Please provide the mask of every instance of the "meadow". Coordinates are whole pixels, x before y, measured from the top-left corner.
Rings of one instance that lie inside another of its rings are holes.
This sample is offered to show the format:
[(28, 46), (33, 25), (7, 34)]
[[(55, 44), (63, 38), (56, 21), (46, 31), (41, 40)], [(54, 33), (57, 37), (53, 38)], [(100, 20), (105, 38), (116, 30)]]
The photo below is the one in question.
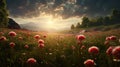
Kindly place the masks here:
[[(107, 31), (96, 31), (80, 33), (73, 34), (57, 33), (40, 32), (36, 32), (24, 30), (20, 30), (10, 29), (0, 28), (0, 66), (3, 67), (120, 67), (120, 62), (119, 57), (117, 58), (116, 59), (116, 55), (110, 55), (106, 53), (107, 49), (111, 46), (120, 46), (120, 29), (111, 30)], [(98, 49), (97, 53), (96, 51), (92, 53), (89, 50), (90, 46), (91, 48), (92, 46), (96, 46)], [(87, 60), (90, 59), (94, 61), (94, 65), (89, 64), (85, 64), (86, 59)], [(86, 37), (81, 40), (76, 38), (77, 35), (85, 35), (83, 36)], [(114, 36), (113, 40), (106, 40), (106, 37), (111, 37), (109, 36)], [(10, 34), (11, 30), (12, 31), (16, 34), (10, 35)], [(30, 61), (27, 59), (31, 58), (35, 61)], [(120, 56), (120, 51), (119, 49), (119, 53), (117, 56)], [(2, 38), (3, 36), (3, 40)]]

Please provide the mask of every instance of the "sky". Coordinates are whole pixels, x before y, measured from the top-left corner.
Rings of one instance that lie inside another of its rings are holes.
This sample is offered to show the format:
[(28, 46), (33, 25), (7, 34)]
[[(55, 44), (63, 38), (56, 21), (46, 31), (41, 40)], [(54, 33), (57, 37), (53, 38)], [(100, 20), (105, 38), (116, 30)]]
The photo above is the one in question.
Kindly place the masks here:
[(35, 23), (34, 26), (40, 26), (38, 27), (44, 29), (46, 28), (47, 30), (52, 29), (60, 30), (63, 29), (69, 29), (71, 24), (77, 24), (77, 22), (81, 22), (81, 18), (84, 16), (92, 17), (103, 16), (110, 14), (110, 13), (113, 8), (118, 9), (120, 9), (120, 0), (6, 0), (7, 2), (7, 7), (9, 11), (10, 15), (14, 20), (20, 24)]

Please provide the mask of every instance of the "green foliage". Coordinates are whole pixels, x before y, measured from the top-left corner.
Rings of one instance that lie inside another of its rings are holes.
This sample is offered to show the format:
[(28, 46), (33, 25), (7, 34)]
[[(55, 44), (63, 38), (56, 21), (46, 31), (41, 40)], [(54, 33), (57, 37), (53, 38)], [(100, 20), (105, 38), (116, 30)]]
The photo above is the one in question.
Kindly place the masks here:
[(104, 17), (103, 21), (103, 25), (110, 25), (111, 23), (110, 24), (111, 20), (110, 22), (110, 17), (106, 16), (107, 17)]
[(88, 27), (90, 22), (88, 17), (83, 17), (82, 20), (82, 26), (84, 27)]
[(82, 20), (82, 24), (81, 25), (79, 24), (78, 23), (76, 28), (84, 28), (98, 26), (104, 26), (102, 25), (106, 26), (115, 24), (119, 24), (120, 22), (120, 11), (115, 9), (113, 9), (111, 14), (109, 15), (111, 16), (99, 17), (89, 19), (89, 17), (83, 17)]
[(8, 13), (6, 7), (6, 0), (0, 0), (0, 27), (7, 27), (8, 23)]
[(120, 22), (120, 11), (119, 10), (113, 9), (111, 17), (112, 23), (112, 24)]
[(79, 22), (78, 22), (76, 26), (76, 28), (80, 28), (80, 26), (81, 26)]
[(71, 28), (71, 29), (75, 29), (75, 27), (72, 23)]

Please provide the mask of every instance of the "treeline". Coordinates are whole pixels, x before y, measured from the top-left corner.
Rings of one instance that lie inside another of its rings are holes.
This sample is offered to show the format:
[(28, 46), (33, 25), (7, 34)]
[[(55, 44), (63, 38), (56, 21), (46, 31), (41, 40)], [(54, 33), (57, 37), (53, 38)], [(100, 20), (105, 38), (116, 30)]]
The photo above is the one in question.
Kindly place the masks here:
[(8, 13), (6, 7), (6, 0), (0, 0), (0, 28), (3, 27), (7, 27), (8, 25)]
[(84, 28), (91, 27), (104, 25), (104, 26), (116, 24), (120, 23), (120, 11), (115, 9), (114, 8), (109, 16), (101, 17), (94, 18), (90, 19), (88, 17), (84, 17), (82, 18), (82, 22), (80, 25), (79, 21), (75, 27), (72, 23), (71, 28), (71, 29), (80, 28)]

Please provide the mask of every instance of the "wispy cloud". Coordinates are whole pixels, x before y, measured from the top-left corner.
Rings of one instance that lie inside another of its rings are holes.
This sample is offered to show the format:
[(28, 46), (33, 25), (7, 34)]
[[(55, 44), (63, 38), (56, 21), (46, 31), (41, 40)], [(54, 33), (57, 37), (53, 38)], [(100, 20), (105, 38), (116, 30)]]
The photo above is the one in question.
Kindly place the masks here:
[(85, 14), (89, 16), (104, 15), (111, 11), (114, 8), (120, 9), (119, 6), (120, 6), (119, 2), (120, 4), (120, 0), (21, 0), (23, 1), (19, 0), (7, 0), (7, 5), (9, 6), (7, 6), (10, 12), (11, 17), (12, 16), (19, 17), (29, 17), (38, 16), (43, 13), (47, 14), (51, 14), (55, 16), (58, 15), (62, 16), (65, 20), (66, 19), (70, 17), (77, 16), (81, 16)]

